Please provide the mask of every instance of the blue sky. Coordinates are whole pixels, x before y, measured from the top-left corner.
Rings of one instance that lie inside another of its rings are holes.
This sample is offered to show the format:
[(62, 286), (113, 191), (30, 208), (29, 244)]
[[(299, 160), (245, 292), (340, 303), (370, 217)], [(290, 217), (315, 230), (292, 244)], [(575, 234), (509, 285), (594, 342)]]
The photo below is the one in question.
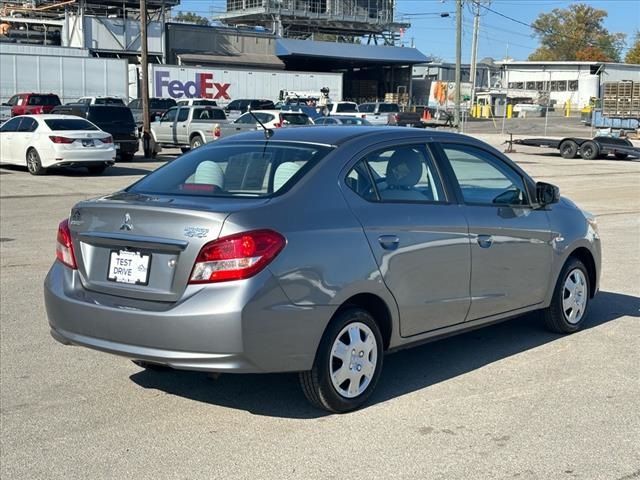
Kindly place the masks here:
[[(432, 54), (441, 57), (446, 61), (455, 61), (455, 0), (397, 0), (397, 18), (402, 19), (405, 15), (412, 25), (403, 35), (403, 42), (408, 45), (412, 40), (417, 48), (427, 55)], [(480, 23), (478, 58), (491, 57), (498, 59), (503, 58), (508, 50), (509, 56), (522, 61), (538, 47), (537, 39), (531, 36), (532, 30), (520, 24), (484, 10)], [(640, 29), (640, 0), (584, 0), (580, 3), (585, 3), (608, 12), (608, 17), (605, 21), (605, 27), (611, 32), (627, 33), (627, 47), (631, 44), (635, 31)], [(573, 2), (564, 0), (491, 0), (490, 9), (530, 25), (540, 13), (550, 11), (555, 8), (565, 8)], [(193, 11), (204, 16), (210, 17), (225, 10), (226, 0), (183, 0), (178, 10)], [(469, 62), (473, 20), (471, 12), (466, 6), (463, 11), (463, 62)], [(442, 12), (450, 12), (450, 17), (442, 18), (438, 15)]]

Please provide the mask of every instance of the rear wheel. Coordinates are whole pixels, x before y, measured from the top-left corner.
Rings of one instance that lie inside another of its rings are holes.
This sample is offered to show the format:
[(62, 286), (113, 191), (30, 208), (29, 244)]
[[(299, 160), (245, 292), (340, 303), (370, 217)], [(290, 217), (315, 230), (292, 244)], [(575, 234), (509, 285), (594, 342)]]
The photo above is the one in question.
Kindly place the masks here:
[(350, 308), (339, 313), (329, 325), (320, 343), (312, 370), (300, 373), (300, 382), (306, 398), (316, 407), (335, 413), (342, 413), (357, 409), (368, 399), (375, 388), (381, 372), (383, 359), (382, 338), (378, 325), (367, 311), (357, 308)]
[(566, 159), (572, 159), (576, 157), (578, 152), (578, 146), (576, 142), (572, 140), (564, 140), (559, 146), (559, 150), (562, 157)]
[(200, 135), (196, 135), (190, 140), (191, 149), (195, 149), (203, 145), (205, 143)]
[(92, 165), (87, 167), (89, 173), (93, 175), (99, 175), (103, 173), (106, 170), (107, 166), (106, 164), (102, 164), (98, 165)]
[(597, 159), (600, 154), (599, 147), (595, 142), (591, 141), (586, 141), (581, 145), (580, 150), (580, 154), (583, 159), (588, 160), (592, 160)]
[(134, 153), (121, 153), (121, 160), (129, 162), (133, 160), (135, 155)]
[(42, 175), (46, 173), (46, 169), (42, 165), (40, 157), (37, 151), (33, 147), (27, 152), (26, 161), (28, 170), (30, 174), (35, 175)]
[(619, 152), (615, 152), (617, 153), (614, 153), (615, 158), (619, 160), (625, 160), (628, 156), (628, 154)]
[(544, 312), (545, 323), (550, 330), (559, 333), (572, 333), (580, 329), (583, 325), (589, 303), (589, 295), (590, 289), (588, 273), (583, 263), (575, 258), (570, 258), (564, 266), (555, 288), (550, 306)]

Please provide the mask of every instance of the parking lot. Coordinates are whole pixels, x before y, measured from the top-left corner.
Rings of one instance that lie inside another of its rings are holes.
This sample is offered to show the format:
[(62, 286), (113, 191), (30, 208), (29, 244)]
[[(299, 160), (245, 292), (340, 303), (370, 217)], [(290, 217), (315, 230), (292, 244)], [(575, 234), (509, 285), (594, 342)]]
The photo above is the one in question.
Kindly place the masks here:
[[(145, 371), (128, 360), (81, 348), (63, 347), (50, 337), (43, 303), (42, 282), (55, 256), (55, 230), (75, 202), (122, 188), (176, 156), (172, 151), (156, 160), (118, 163), (99, 177), (80, 171), (34, 177), (18, 167), (0, 167), (0, 255), (1, 259), (0, 386), (2, 439), (0, 476), (4, 479), (181, 478), (265, 478), (548, 479), (640, 479), (640, 180), (640, 162), (565, 160), (553, 151), (518, 146), (512, 158), (537, 179), (556, 184), (581, 207), (597, 215), (603, 246), (602, 290), (592, 304), (584, 331), (565, 337), (547, 332), (538, 313), (387, 356), (380, 383), (367, 407), (347, 415), (328, 415), (309, 406), (299, 387), (297, 375), (224, 375), (214, 379), (202, 373)], [(483, 133), (479, 137), (497, 146), (507, 137)]]

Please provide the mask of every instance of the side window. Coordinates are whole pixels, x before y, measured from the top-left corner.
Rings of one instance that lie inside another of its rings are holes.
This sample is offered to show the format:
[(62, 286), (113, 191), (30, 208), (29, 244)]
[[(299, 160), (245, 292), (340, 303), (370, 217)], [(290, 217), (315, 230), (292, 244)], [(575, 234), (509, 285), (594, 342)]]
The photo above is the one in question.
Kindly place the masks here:
[(27, 117), (25, 117), (20, 124), (17, 131), (20, 132), (34, 132), (36, 129), (38, 125), (37, 121), (31, 118)]
[(180, 108), (177, 118), (177, 122), (183, 122), (187, 121), (189, 114), (189, 109), (187, 108)]
[(17, 95), (15, 95), (9, 99), (7, 103), (9, 106), (13, 106), (17, 104), (18, 102), (19, 96)]
[(167, 110), (160, 120), (163, 122), (174, 122), (176, 118), (177, 110), (176, 108), (172, 108), (168, 110)]
[(433, 162), (423, 146), (415, 145), (409, 145), (389, 148), (370, 153), (361, 163), (367, 168), (372, 185), (365, 188), (366, 177), (361, 167), (356, 166), (348, 175), (346, 180), (347, 184), (357, 182), (358, 188), (354, 191), (367, 200), (371, 200), (373, 196), (383, 202), (446, 202), (444, 191)]
[(256, 123), (255, 120), (252, 115), (248, 114), (244, 114), (236, 120), (235, 123), (242, 124), (251, 124)]
[(361, 160), (350, 170), (345, 179), (345, 184), (352, 190), (366, 200), (371, 201), (377, 201), (378, 197), (377, 192), (374, 186), (371, 174), (365, 161)]
[(0, 132), (16, 132), (19, 126), (22, 117), (17, 117), (9, 120), (4, 123), (0, 127)]
[(527, 198), (522, 177), (501, 160), (490, 153), (480, 149), (464, 145), (443, 144), (442, 147), (452, 167), (463, 195), (465, 203), (487, 205), (527, 205)]

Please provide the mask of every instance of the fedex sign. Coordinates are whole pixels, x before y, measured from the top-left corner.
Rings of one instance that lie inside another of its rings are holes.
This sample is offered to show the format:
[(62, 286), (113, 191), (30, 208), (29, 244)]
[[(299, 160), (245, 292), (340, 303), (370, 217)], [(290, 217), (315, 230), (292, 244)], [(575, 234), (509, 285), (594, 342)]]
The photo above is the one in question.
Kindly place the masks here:
[(194, 81), (187, 81), (183, 83), (179, 80), (170, 80), (170, 72), (165, 70), (157, 70), (155, 73), (155, 97), (162, 97), (165, 90), (171, 98), (201, 98), (224, 99), (230, 99), (228, 91), (230, 83), (217, 83), (213, 82), (213, 73), (196, 73)]

